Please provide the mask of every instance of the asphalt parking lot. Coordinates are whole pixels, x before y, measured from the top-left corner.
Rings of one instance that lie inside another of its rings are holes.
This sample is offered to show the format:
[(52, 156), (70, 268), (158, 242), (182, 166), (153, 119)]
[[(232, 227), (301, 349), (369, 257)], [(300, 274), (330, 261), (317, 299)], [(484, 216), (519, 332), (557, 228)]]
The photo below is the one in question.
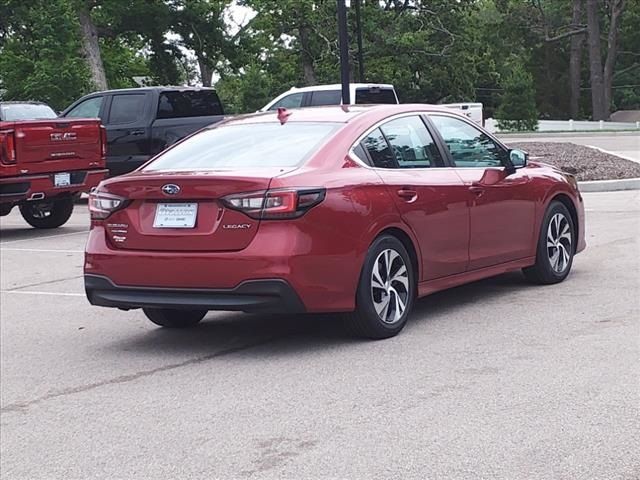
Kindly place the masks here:
[(164, 331), (149, 323), (141, 313), (91, 307), (83, 295), (82, 264), (88, 217), (85, 205), (79, 205), (67, 227), (46, 232), (30, 229), (15, 212), (0, 220), (1, 474), (5, 479), (328, 478), (377, 478), (632, 479), (640, 476), (640, 191), (586, 194), (588, 249), (576, 258), (571, 276), (561, 285), (539, 288), (526, 284), (518, 272), (439, 293), (420, 301), (408, 327), (396, 338), (375, 342), (349, 339), (335, 317), (290, 317), (211, 313), (198, 328), (188, 331)]

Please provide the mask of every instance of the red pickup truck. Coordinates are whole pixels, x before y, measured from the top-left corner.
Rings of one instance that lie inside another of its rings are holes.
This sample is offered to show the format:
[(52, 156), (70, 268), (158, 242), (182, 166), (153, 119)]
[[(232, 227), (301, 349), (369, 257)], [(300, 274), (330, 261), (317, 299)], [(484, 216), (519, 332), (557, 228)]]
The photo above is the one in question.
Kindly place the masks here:
[(49, 106), (34, 102), (0, 102), (0, 216), (8, 215), (14, 206), (18, 206), (23, 217), (31, 226), (38, 228), (56, 228), (67, 222), (73, 212), (74, 198), (83, 192), (88, 192), (106, 176), (105, 162), (106, 152), (106, 132), (98, 119), (75, 119), (59, 118)]

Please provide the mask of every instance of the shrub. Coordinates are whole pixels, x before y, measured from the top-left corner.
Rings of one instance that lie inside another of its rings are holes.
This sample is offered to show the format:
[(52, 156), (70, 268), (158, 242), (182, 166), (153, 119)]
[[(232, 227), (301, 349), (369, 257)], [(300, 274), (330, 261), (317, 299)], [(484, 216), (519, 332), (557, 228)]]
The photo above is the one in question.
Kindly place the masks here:
[(533, 131), (537, 129), (538, 121), (538, 113), (535, 101), (535, 89), (532, 75), (521, 64), (517, 64), (512, 67), (502, 84), (503, 90), (502, 101), (496, 112), (497, 127), (502, 131)]

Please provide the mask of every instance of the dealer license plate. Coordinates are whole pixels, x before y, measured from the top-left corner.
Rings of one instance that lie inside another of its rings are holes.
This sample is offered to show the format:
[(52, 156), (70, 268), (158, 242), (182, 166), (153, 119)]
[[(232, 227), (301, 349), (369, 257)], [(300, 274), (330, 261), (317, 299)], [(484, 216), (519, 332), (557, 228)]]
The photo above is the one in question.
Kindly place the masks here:
[(70, 173), (58, 173), (54, 175), (54, 186), (57, 187), (65, 187), (71, 185), (71, 177)]
[(153, 227), (156, 228), (194, 228), (197, 215), (197, 203), (158, 203), (156, 209)]

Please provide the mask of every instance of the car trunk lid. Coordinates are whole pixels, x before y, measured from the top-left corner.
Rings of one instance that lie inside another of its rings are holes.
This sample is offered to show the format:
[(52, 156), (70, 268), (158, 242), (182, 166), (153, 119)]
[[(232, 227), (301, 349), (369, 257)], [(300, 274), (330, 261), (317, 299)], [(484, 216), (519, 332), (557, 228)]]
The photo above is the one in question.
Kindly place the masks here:
[(251, 218), (242, 212), (225, 207), (222, 198), (232, 194), (267, 190), (273, 176), (283, 172), (283, 168), (257, 169), (251, 173), (234, 171), (224, 171), (153, 173), (139, 172), (109, 181), (104, 187), (107, 192), (126, 198), (128, 202), (126, 208), (116, 211), (105, 220), (107, 236), (113, 246), (120, 249), (162, 251), (237, 251), (246, 248), (255, 236), (259, 225), (259, 220)]

